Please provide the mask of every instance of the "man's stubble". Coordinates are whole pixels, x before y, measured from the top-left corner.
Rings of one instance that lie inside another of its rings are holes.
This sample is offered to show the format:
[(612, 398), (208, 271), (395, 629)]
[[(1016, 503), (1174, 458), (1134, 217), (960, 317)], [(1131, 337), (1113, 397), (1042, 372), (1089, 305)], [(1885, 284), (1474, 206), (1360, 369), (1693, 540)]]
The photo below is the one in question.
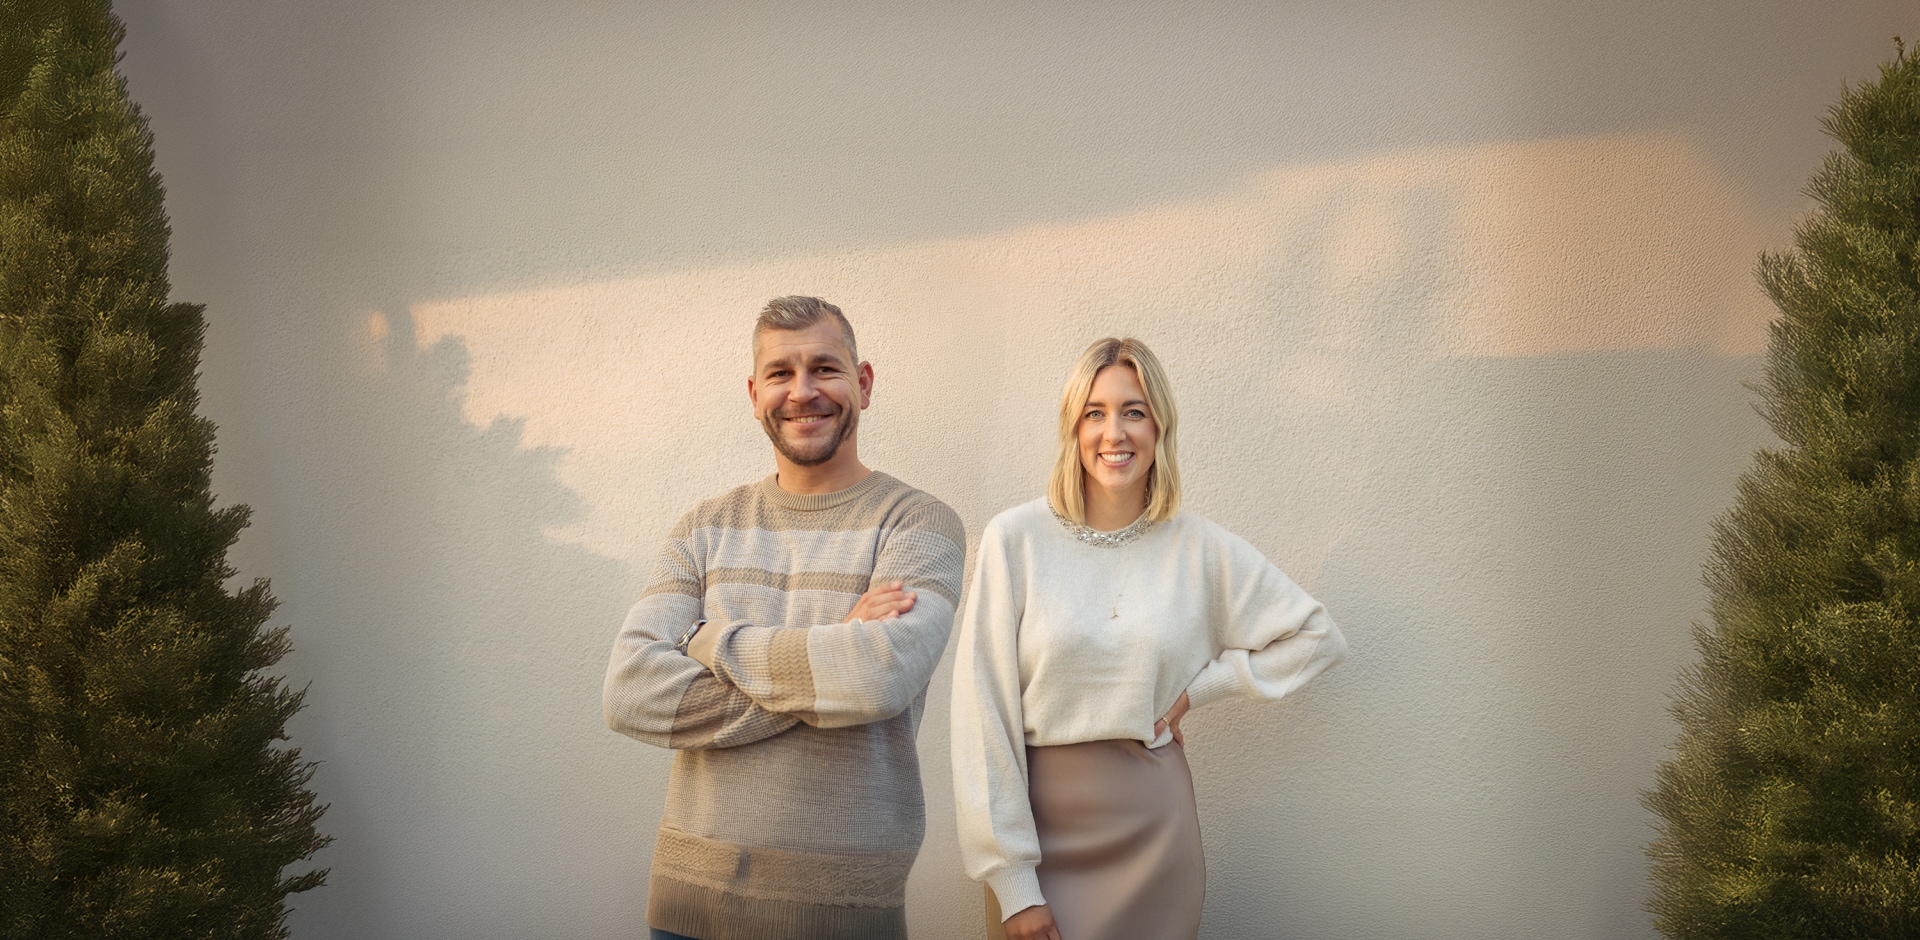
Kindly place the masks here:
[(762, 420), (763, 428), (777, 452), (796, 465), (806, 467), (814, 467), (833, 459), (841, 445), (857, 428), (859, 409), (851, 406), (836, 405), (837, 413), (833, 419), (837, 432), (819, 445), (816, 452), (809, 454), (794, 443), (787, 440), (783, 432), (783, 419), (787, 410), (786, 406), (772, 410)]

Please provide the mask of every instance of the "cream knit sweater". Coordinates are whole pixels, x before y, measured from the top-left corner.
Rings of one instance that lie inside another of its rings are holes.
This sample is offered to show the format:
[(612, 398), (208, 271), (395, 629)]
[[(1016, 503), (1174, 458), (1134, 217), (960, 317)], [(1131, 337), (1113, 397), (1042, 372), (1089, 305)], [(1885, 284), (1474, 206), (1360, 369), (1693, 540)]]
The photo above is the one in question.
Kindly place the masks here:
[(990, 521), (982, 535), (971, 592), (962, 615), (953, 684), (951, 745), (961, 851), (968, 875), (991, 886), (1006, 917), (1044, 901), (1035, 872), (1041, 857), (1028, 797), (1025, 747), (1134, 738), (1155, 747), (1154, 723), (1186, 692), (1194, 709), (1231, 695), (1277, 700), (1344, 658), (1347, 644), (1323, 608), (1247, 542), (1203, 518), (1183, 512), (1120, 548), (1090, 546), (1073, 538), (1042, 498), (1005, 511)]

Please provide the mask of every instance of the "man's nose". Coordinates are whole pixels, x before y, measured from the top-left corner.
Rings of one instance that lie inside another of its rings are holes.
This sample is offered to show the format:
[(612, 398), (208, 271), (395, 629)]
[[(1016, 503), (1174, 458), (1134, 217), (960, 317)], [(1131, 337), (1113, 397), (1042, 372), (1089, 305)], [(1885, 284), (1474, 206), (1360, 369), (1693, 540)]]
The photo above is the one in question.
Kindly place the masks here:
[(816, 397), (817, 387), (810, 377), (803, 374), (796, 377), (789, 387), (789, 399), (796, 401), (806, 401)]

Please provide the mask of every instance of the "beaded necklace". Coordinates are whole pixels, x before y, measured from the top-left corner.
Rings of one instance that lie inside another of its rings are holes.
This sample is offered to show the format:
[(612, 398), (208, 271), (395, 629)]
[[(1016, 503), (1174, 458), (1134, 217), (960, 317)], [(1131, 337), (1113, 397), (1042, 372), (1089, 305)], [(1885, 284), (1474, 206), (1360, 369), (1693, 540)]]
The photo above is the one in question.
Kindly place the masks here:
[(1055, 517), (1071, 536), (1083, 543), (1097, 547), (1119, 547), (1135, 540), (1148, 532), (1156, 524), (1144, 510), (1134, 522), (1119, 530), (1103, 531), (1071, 521), (1049, 506)]

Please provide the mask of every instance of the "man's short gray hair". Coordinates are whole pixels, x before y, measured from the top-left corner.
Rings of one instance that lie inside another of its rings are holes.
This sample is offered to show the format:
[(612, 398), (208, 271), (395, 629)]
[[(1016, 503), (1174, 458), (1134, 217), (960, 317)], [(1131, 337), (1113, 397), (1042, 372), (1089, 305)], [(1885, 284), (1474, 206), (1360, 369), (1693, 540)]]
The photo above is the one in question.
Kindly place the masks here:
[(838, 307), (817, 297), (795, 295), (776, 298), (768, 302), (756, 321), (753, 334), (753, 352), (756, 362), (760, 348), (761, 334), (769, 330), (804, 330), (829, 317), (838, 323), (851, 360), (849, 366), (857, 365), (860, 361), (854, 331), (849, 322)]

